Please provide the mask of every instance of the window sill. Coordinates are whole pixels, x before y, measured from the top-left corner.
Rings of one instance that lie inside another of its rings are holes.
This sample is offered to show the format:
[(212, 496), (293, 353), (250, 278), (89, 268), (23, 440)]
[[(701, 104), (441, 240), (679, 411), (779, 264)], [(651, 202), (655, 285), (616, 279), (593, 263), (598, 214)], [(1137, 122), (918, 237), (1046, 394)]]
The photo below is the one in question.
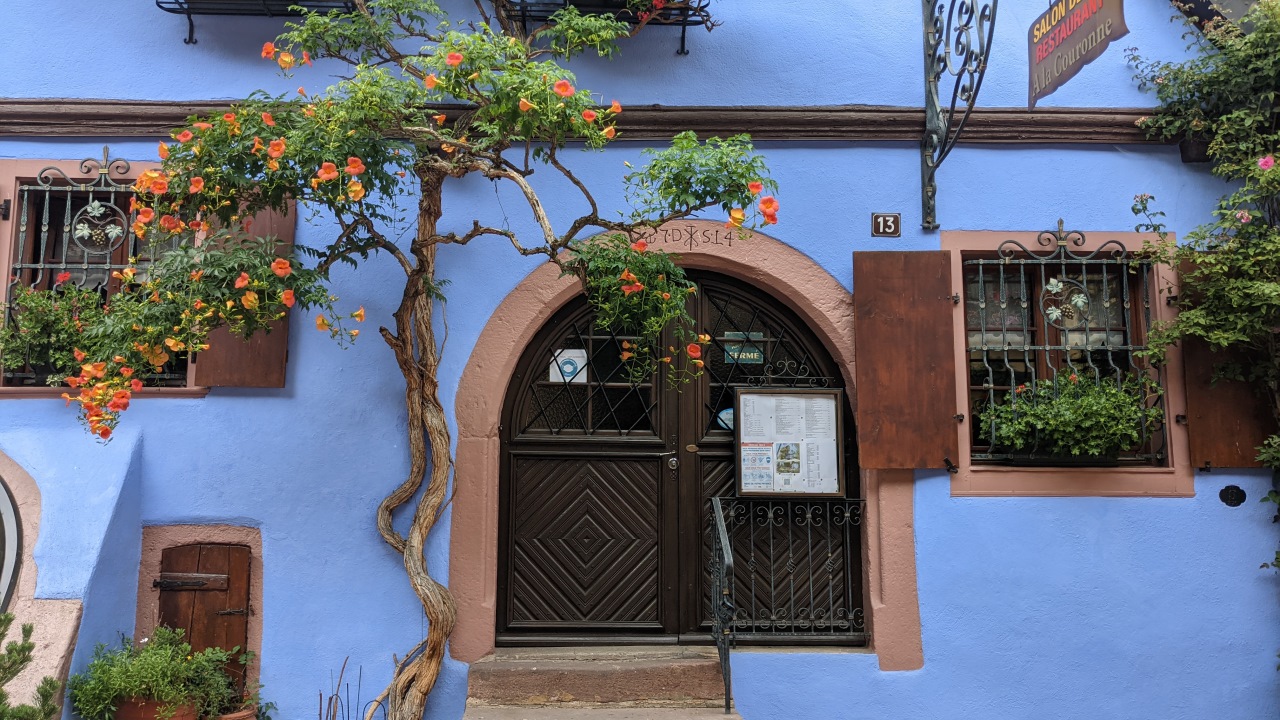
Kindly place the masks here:
[(1082, 467), (1077, 468), (974, 465), (963, 467), (952, 476), (952, 496), (1051, 496), (1194, 497), (1194, 481), (1192, 471), (1185, 465), (1181, 467)]
[[(0, 399), (62, 399), (62, 393), (72, 390), (68, 387), (50, 387), (15, 388), (7, 387), (0, 387)], [(208, 395), (210, 389), (206, 387), (175, 387), (173, 388), (146, 388), (133, 394), (133, 399), (158, 398), (162, 397), (171, 398), (202, 398)]]

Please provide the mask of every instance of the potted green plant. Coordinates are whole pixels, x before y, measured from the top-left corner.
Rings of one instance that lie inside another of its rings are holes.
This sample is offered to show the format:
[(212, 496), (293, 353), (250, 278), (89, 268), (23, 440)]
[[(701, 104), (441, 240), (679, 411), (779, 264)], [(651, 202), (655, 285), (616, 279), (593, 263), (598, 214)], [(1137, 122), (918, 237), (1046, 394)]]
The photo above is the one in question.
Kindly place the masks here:
[(1147, 439), (1163, 417), (1162, 409), (1152, 400), (1159, 392), (1158, 386), (1138, 376), (1126, 376), (1119, 379), (1066, 373), (1014, 387), (1003, 400), (991, 403), (980, 415), (981, 437), (991, 443), (993, 448), (1012, 452), (1016, 461), (1038, 464), (1108, 465), (1116, 462), (1121, 451), (1135, 447)]
[(120, 647), (111, 649), (99, 644), (88, 667), (69, 680), (70, 699), (76, 712), (86, 720), (193, 720), (219, 717), (226, 712), (241, 709), (248, 704), (239, 694), (226, 670), (227, 663), (234, 661), (238, 649), (209, 648), (196, 653), (183, 639), (183, 631), (157, 627), (152, 638), (134, 644), (124, 637)]

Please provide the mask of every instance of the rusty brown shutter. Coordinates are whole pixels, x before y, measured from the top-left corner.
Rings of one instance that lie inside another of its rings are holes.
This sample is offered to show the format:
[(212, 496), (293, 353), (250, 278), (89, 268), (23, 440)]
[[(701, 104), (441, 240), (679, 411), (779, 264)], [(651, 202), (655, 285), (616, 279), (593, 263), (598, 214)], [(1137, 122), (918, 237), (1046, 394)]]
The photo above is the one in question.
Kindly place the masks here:
[(945, 468), (947, 459), (958, 463), (958, 444), (953, 312), (950, 251), (924, 252), (854, 252), (854, 280), (856, 419), (859, 464), (864, 468), (885, 469)]
[[(194, 364), (194, 384), (203, 387), (239, 387), (284, 388), (285, 384), (288, 347), (288, 318), (272, 324), (270, 333), (258, 333), (246, 340), (229, 332), (226, 328), (220, 328), (210, 333), (209, 350), (197, 353)], [(285, 249), (293, 244), (297, 212), (280, 213), (272, 211), (265, 211), (255, 216), (252, 231), (261, 237), (274, 236), (280, 239), (280, 246)]]
[[(186, 638), (196, 652), (211, 647), (247, 649), (250, 582), (250, 547), (242, 545), (195, 544), (166, 548), (161, 552), (160, 575), (152, 582), (159, 590), (159, 625), (184, 630)], [(243, 688), (243, 665), (233, 662), (228, 668)]]
[(1263, 467), (1256, 459), (1257, 448), (1275, 429), (1275, 423), (1264, 399), (1247, 382), (1226, 380), (1211, 382), (1214, 366), (1232, 360), (1233, 356), (1226, 351), (1217, 352), (1206, 342), (1197, 338), (1185, 338), (1180, 341), (1185, 375), (1187, 423), (1191, 462), (1194, 468), (1215, 467)]

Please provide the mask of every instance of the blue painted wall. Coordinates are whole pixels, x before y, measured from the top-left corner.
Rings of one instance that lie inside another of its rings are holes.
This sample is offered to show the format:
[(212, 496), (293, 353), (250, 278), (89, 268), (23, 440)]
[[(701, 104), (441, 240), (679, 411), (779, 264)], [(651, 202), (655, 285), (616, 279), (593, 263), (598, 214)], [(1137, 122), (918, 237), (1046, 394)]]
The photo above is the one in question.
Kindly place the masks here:
[[(678, 30), (655, 28), (630, 41), (614, 61), (581, 60), (574, 64), (582, 85), (631, 104), (742, 105), (919, 105), (923, 94), (920, 5), (909, 1), (877, 3), (872, 12), (859, 0), (839, 0), (816, 5), (806, 0), (771, 0), (767, 2), (714, 2), (713, 11), (722, 25), (709, 34), (696, 27), (689, 32), (690, 55), (677, 58)], [(317, 70), (298, 74), (294, 80), (275, 78), (257, 54), (263, 41), (274, 38), (284, 24), (278, 19), (197, 17), (196, 45), (184, 45), (186, 19), (159, 11), (151, 0), (118, 0), (108, 5), (95, 0), (61, 0), (54, 6), (34, 0), (12, 0), (0, 12), (7, 34), (0, 51), (0, 96), (171, 99), (236, 98), (260, 87), (291, 93), (299, 83), (321, 86)], [(1180, 57), (1185, 46), (1167, 3), (1129, 0), (1125, 9), (1130, 33), (1039, 106), (1100, 106), (1141, 107), (1151, 103), (1131, 84), (1122, 49), (1132, 45), (1157, 58)], [(1008, 2), (1001, 4), (989, 73), (981, 92), (984, 106), (1025, 106), (1027, 99), (1027, 30), (1047, 2)], [(474, 4), (463, 0), (440, 0), (454, 20), (474, 17)], [(115, 62), (100, 61), (115, 50)]]
[[(1196, 499), (953, 499), (942, 476), (920, 474), (916, 500), (917, 557), (926, 664), (920, 672), (881, 673), (869, 653), (740, 653), (734, 660), (740, 708), (747, 719), (807, 717), (1015, 718), (1026, 717), (1274, 718), (1280, 715), (1274, 657), (1280, 646), (1276, 578), (1256, 569), (1277, 539), (1260, 505), (1229, 510), (1215, 499), (1218, 487), (1236, 481), (1256, 497), (1267, 485), (1262, 476), (1216, 472), (1198, 479)], [(33, 473), (45, 496), (46, 513), (39, 554), (45, 596), (86, 598), (85, 639), (132, 629), (140, 525), (226, 522), (259, 527), (264, 541), (263, 680), (282, 717), (302, 717), (346, 656), (363, 667), (365, 699), (389, 678), (391, 658), (423, 636), (422, 616), (397, 555), (382, 544), (372, 526), (375, 505), (407, 473), (402, 384), (390, 354), (371, 332), (351, 349), (338, 349), (301, 314), (293, 318), (287, 389), (212, 391), (206, 399), (137, 399), (127, 415), (125, 429), (105, 450), (83, 438), (61, 400), (0, 402), (0, 447)], [(618, 60), (577, 62), (580, 84), (632, 104), (918, 104), (921, 95), (918, 3), (882, 3), (871, 17), (856, 3), (779, 2), (717, 4), (723, 28), (690, 34), (691, 56), (674, 57), (675, 32), (658, 29), (629, 43)], [(0, 96), (174, 99), (233, 98), (261, 86), (280, 92), (324, 85), (323, 69), (278, 79), (257, 49), (281, 27), (275, 20), (198, 18), (196, 46), (184, 46), (185, 20), (159, 12), (149, 0), (35, 2), (19, 0), (0, 9), (7, 38), (0, 46)], [(1181, 165), (1174, 148), (1141, 146), (963, 146), (941, 168), (938, 217), (944, 229), (1042, 230), (1064, 218), (1068, 228), (1130, 230), (1132, 195), (1152, 192), (1180, 234), (1206, 218), (1223, 185), (1201, 169)], [(909, 143), (762, 143), (781, 190), (781, 222), (771, 234), (802, 251), (851, 289), (854, 249), (936, 249), (939, 236), (919, 231), (918, 151)], [(441, 250), (443, 272), (449, 279), (449, 341), (441, 374), (443, 401), (452, 413), (454, 389), (482, 327), (505, 295), (536, 265), (495, 242)], [(1040, 106), (1143, 106), (1151, 101), (1134, 88), (1121, 48), (1132, 44), (1157, 57), (1180, 58), (1184, 45), (1163, 3), (1129, 2), (1130, 34)], [(1025, 33), (1041, 4), (1005, 3), (982, 105), (1017, 106), (1026, 101)], [(448, 187), (444, 229), (465, 229), (473, 216), (533, 230), (516, 194), (472, 178)], [(99, 138), (72, 140), (0, 139), (0, 159), (95, 157), (107, 141), (119, 158), (155, 160), (155, 140)], [(337, 270), (334, 289), (350, 306), (365, 305), (372, 325), (387, 321), (399, 278), (392, 263), (376, 260), (357, 271)], [(620, 207), (623, 161), (640, 161), (642, 145), (622, 142), (605, 151), (570, 157), (606, 208)], [(431, 719), (457, 718), (465, 700), (466, 666), (450, 660), (430, 702)], [(874, 240), (866, 234), (872, 212), (903, 212), (903, 238)], [(448, 571), (448, 516), (429, 541), (428, 562), (439, 577)], [(542, 187), (564, 219), (581, 209), (566, 183)], [(322, 245), (334, 230), (321, 218), (300, 228), (298, 242)], [(109, 63), (101, 47), (128, 48)]]
[(1196, 499), (1014, 498), (951, 498), (946, 474), (918, 473), (915, 493), (917, 556), (925, 664), (921, 671), (878, 673), (874, 655), (851, 653), (788, 655), (742, 651), (733, 657), (736, 698), (743, 718), (839, 718), (846, 720), (885, 718), (944, 718), (954, 720), (1117, 718), (1151, 720), (1258, 720), (1280, 716), (1280, 675), (1274, 671), (1280, 615), (1274, 575), (1256, 568), (1276, 542), (1270, 511), (1253, 501), (1233, 510), (1216, 499), (1219, 488), (1234, 481), (1255, 498), (1270, 488), (1270, 477), (1259, 473), (1219, 476), (1199, 475)]

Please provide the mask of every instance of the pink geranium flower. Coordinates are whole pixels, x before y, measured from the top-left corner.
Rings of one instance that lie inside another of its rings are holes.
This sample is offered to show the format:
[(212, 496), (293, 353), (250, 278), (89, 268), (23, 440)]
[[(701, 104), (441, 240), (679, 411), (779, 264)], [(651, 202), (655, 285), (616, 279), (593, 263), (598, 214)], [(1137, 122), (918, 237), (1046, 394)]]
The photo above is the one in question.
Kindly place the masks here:
[(1275, 161), (1273, 155), (1268, 155), (1258, 160), (1258, 167), (1263, 170), (1270, 170), (1275, 165)]

